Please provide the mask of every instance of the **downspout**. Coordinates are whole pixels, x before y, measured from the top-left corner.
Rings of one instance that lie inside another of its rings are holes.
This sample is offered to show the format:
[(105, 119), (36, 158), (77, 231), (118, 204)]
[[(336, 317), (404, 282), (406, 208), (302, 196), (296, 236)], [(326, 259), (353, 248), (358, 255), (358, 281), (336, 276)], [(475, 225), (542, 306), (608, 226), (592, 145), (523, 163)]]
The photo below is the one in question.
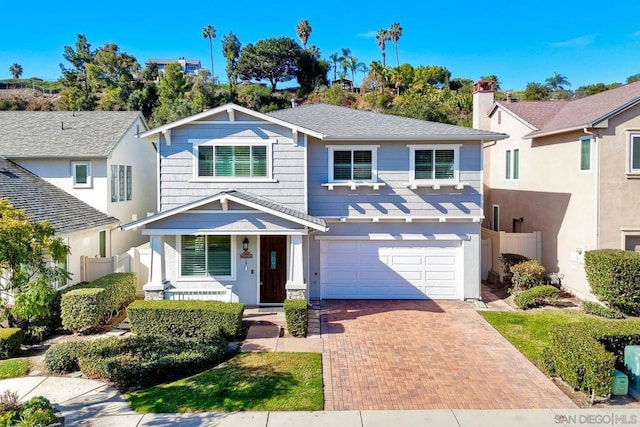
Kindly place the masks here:
[(593, 166), (594, 164), (595, 184), (595, 222), (594, 226), (595, 230), (594, 235), (594, 249), (599, 249), (599, 232), (600, 200), (600, 187), (599, 164), (599, 159), (598, 136), (595, 132), (589, 131), (586, 126), (583, 130), (584, 133), (592, 136), (593, 141), (594, 145), (594, 159)]

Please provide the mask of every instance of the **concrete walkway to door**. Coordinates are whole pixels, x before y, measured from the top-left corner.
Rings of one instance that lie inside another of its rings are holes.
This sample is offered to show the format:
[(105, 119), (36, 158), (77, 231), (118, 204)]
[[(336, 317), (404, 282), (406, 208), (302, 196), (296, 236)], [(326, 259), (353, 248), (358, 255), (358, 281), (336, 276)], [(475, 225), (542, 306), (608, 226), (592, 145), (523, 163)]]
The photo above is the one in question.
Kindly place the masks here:
[(325, 410), (495, 409), (530, 408), (576, 408), (574, 403), (505, 339), (479, 316), (470, 304), (458, 301), (375, 301), (352, 300), (348, 301), (323, 301), (321, 327), (324, 344), (323, 359), (323, 376), (325, 391)]

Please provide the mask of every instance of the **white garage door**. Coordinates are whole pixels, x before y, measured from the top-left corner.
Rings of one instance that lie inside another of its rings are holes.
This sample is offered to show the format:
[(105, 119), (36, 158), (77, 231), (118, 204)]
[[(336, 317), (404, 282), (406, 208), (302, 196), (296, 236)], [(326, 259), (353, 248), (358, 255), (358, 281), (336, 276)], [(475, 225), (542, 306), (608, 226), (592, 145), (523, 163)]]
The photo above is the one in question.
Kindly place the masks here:
[(463, 294), (462, 265), (460, 241), (391, 241), (351, 240), (321, 240), (321, 298), (334, 299), (460, 299)]

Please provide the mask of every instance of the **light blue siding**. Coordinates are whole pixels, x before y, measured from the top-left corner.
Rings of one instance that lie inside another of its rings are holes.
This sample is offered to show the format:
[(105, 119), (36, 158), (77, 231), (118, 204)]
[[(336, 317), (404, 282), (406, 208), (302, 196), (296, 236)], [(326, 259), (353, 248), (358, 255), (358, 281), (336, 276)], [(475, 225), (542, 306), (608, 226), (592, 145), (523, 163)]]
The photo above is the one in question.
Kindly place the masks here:
[[(291, 130), (276, 125), (235, 122), (236, 123), (204, 124), (191, 124), (172, 129), (170, 146), (166, 144), (163, 137), (160, 146), (160, 194), (161, 210), (164, 211), (214, 194), (222, 190), (233, 188), (264, 197), (302, 211), (307, 211), (304, 202), (304, 147), (293, 145)], [(274, 182), (194, 182), (194, 166), (193, 145), (188, 139), (221, 139), (226, 137), (241, 139), (245, 138), (253, 140), (262, 139), (269, 141), (277, 140), (272, 145), (273, 154), (271, 166)]]

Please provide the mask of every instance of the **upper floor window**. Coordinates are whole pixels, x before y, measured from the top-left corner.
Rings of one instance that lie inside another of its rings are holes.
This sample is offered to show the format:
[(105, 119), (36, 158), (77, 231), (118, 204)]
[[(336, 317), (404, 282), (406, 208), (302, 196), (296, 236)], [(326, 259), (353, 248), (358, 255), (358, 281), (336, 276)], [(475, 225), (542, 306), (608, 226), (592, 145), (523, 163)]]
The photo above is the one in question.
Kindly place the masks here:
[(512, 179), (515, 180), (519, 179), (519, 149), (514, 149), (512, 150), (507, 150), (505, 156), (505, 179), (510, 180)]
[(633, 174), (640, 174), (640, 133), (632, 133), (630, 135), (628, 151), (628, 173)]
[(133, 187), (132, 182), (133, 177), (132, 174), (132, 166), (128, 165), (111, 165), (111, 177), (110, 181), (111, 187), (111, 202), (128, 201), (132, 200), (132, 191)]
[(591, 168), (591, 137), (584, 137), (580, 139), (580, 171), (589, 171)]
[(268, 157), (269, 150), (267, 145), (201, 145), (197, 147), (197, 177), (235, 177), (258, 178), (269, 178)]
[(333, 146), (329, 146), (329, 168), (328, 170), (329, 182), (377, 182), (377, 146), (355, 146), (349, 147)]
[(410, 146), (410, 176), (412, 183), (418, 183), (457, 184), (459, 180), (459, 146), (446, 145), (442, 146), (417, 145), (415, 146)]
[(90, 162), (72, 162), (73, 188), (87, 188), (91, 187), (91, 167)]

